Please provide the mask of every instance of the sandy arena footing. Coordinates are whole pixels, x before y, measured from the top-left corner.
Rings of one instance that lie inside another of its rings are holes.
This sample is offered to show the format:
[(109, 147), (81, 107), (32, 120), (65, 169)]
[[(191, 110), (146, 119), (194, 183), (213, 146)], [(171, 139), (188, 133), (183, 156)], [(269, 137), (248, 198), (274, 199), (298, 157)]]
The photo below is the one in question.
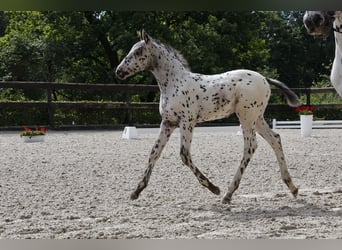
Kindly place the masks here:
[(305, 238), (319, 238), (342, 239), (342, 129), (314, 129), (311, 137), (301, 139), (299, 130), (277, 130), (281, 137), (290, 173), (294, 182), (299, 188), (299, 196), (294, 199), (281, 179), (279, 168), (274, 154), (270, 147), (262, 138), (258, 136), (258, 148), (243, 177), (239, 189), (233, 194), (232, 204), (221, 204), (221, 200), (242, 158), (243, 138), (238, 133), (239, 127), (195, 128), (191, 151), (194, 163), (213, 183), (221, 188), (221, 196), (216, 196), (201, 186), (190, 170), (182, 164), (179, 155), (179, 132), (175, 131), (156, 165), (148, 187), (142, 192), (139, 200), (131, 201), (129, 198), (139, 181), (146, 167), (149, 153), (157, 136), (157, 129), (138, 129), (139, 139), (135, 140), (121, 139), (121, 131), (78, 131), (58, 132), (48, 131), (44, 142), (36, 143), (23, 143), (16, 132), (0, 132), (0, 239), (21, 238), (75, 238), (79, 239), (96, 238), (124, 239), (159, 238), (168, 239), (179, 238), (234, 239)]

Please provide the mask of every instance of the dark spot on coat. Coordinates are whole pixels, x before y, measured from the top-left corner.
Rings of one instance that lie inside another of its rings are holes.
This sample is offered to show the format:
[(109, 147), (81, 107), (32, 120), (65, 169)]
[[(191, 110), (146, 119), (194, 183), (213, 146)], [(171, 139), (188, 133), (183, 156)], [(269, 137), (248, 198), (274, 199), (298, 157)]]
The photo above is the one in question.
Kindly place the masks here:
[(208, 91), (207, 90), (206, 86), (201, 84), (200, 87), (203, 91), (204, 92)]

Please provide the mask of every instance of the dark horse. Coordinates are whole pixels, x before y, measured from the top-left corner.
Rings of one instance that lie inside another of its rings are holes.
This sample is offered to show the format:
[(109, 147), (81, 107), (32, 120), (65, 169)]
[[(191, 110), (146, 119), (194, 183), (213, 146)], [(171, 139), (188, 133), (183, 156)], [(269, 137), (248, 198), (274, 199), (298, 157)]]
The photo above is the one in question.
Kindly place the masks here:
[(310, 35), (327, 37), (333, 30), (335, 37), (335, 56), (332, 68), (330, 77), (332, 84), (336, 90), (339, 95), (342, 96), (342, 11), (306, 11), (303, 20), (305, 26), (307, 30)]

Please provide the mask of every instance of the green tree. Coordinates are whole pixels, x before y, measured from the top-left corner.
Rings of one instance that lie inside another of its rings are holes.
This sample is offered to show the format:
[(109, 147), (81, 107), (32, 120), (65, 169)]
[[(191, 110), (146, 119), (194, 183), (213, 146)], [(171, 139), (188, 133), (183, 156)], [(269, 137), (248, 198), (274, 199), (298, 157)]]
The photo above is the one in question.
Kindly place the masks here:
[(332, 36), (325, 41), (321, 39), (313, 39), (313, 37), (308, 35), (303, 24), (303, 17), (304, 13), (299, 11), (286, 11), (282, 12), (268, 12), (267, 15), (265, 30), (265, 36), (267, 39), (267, 44), (270, 49), (270, 56), (269, 65), (277, 69), (279, 75), (279, 79), (283, 81), (291, 87), (309, 87), (315, 82), (319, 81), (322, 74), (329, 74), (325, 66), (331, 64), (334, 47), (332, 40)]

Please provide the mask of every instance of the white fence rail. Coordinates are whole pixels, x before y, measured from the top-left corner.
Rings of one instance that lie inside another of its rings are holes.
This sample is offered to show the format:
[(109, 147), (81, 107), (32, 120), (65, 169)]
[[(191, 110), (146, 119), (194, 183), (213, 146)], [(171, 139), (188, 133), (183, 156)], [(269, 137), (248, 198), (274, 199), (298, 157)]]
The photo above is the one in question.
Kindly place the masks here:
[[(313, 123), (313, 128), (319, 129), (332, 128), (342, 128), (342, 120), (314, 120)], [(272, 124), (273, 129), (299, 129), (300, 127), (300, 120), (294, 121), (278, 121), (275, 119), (273, 119)]]

